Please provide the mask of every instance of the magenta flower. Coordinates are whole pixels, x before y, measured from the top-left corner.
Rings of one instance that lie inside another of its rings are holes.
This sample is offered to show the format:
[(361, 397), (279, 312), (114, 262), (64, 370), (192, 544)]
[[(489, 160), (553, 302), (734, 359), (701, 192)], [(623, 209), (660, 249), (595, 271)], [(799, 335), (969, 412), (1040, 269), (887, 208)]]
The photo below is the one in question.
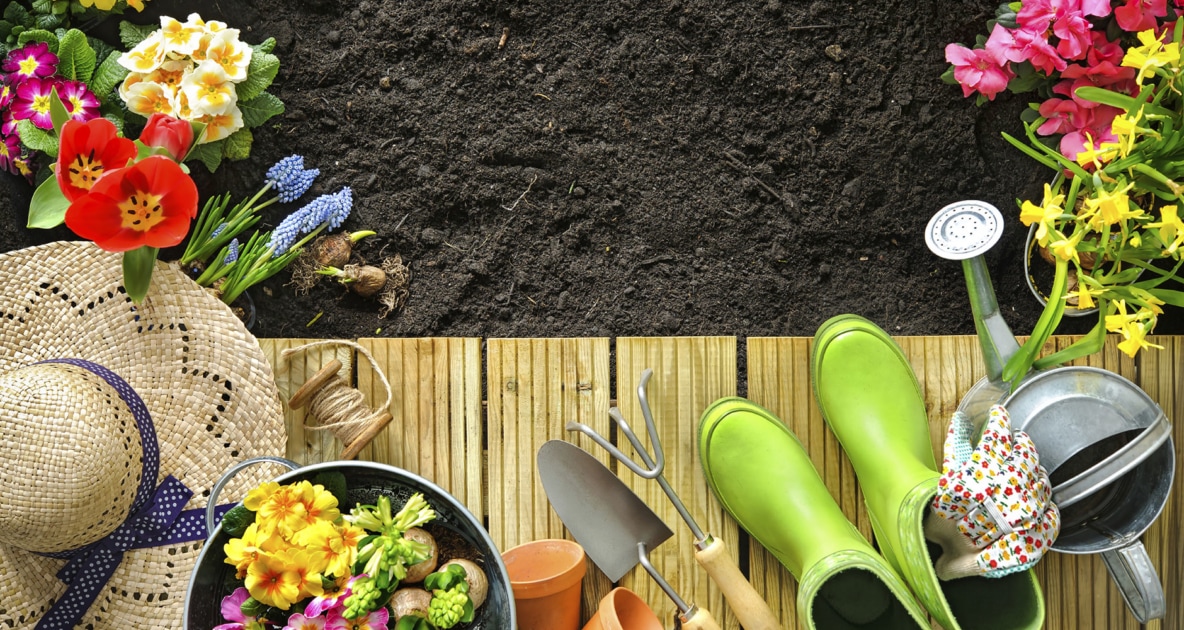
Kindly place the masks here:
[(352, 619), (347, 619), (342, 616), (340, 608), (328, 612), (325, 630), (386, 630), (389, 619), (389, 613), (384, 605), (366, 615)]
[(1067, 63), (1047, 41), (1044, 34), (1023, 29), (1012, 30), (996, 24), (983, 48), (993, 54), (995, 58), (1017, 63), (1027, 61), (1047, 75), (1065, 69)]
[(17, 123), (11, 109), (3, 109), (0, 113), (0, 135), (8, 136), (11, 135), (17, 135)]
[(22, 158), (22, 148), (19, 138), (15, 135), (0, 134), (0, 170), (6, 170), (14, 174), (22, 174), (15, 161)]
[(1084, 13), (1080, 11), (1067, 11), (1054, 21), (1053, 32), (1060, 40), (1057, 45), (1056, 50), (1063, 58), (1073, 60), (1083, 58), (1091, 43), (1091, 24)]
[(1114, 9), (1115, 18), (1122, 29), (1129, 32), (1137, 32), (1156, 28), (1158, 18), (1167, 16), (1166, 0), (1128, 0), (1125, 4)]
[(242, 612), (241, 605), (251, 596), (245, 587), (239, 587), (230, 595), (222, 599), (221, 614), (229, 623), (216, 626), (211, 630), (253, 630), (260, 627), (257, 618), (249, 617)]
[(1015, 75), (1006, 64), (1006, 60), (985, 49), (970, 49), (957, 44), (949, 44), (945, 50), (946, 60), (954, 65), (954, 77), (963, 89), (964, 97), (968, 97), (976, 91), (991, 100), (1000, 92), (1006, 88), (1008, 83)]
[(313, 598), (305, 608), (304, 615), (309, 618), (321, 616), (325, 612), (335, 609), (343, 609), (345, 600), (352, 594), (352, 585), (359, 579), (366, 576), (366, 574), (360, 574), (350, 578), (343, 583), (343, 578), (337, 578), (335, 589), (326, 589), (322, 595)]
[(1041, 103), (1038, 110), (1041, 117), (1047, 119), (1037, 129), (1037, 134), (1044, 135), (1064, 134), (1080, 129), (1088, 124), (1092, 117), (1087, 108), (1072, 100), (1056, 98), (1051, 98)]
[(283, 630), (326, 630), (326, 618), (321, 616), (309, 617), (299, 613), (291, 616)]
[(18, 85), (31, 78), (44, 78), (53, 75), (56, 71), (59, 60), (57, 56), (49, 51), (48, 43), (42, 42), (30, 43), (21, 48), (10, 52), (0, 69), (10, 74), (9, 81)]
[(60, 81), (57, 86), (59, 96), (70, 113), (72, 119), (83, 122), (99, 117), (100, 102), (96, 95), (91, 92), (85, 84), (79, 81)]
[(0, 110), (6, 110), (13, 99), (15, 94), (11, 86), (4, 82), (3, 78), (0, 76)]
[(30, 78), (17, 86), (15, 99), (12, 105), (13, 116), (18, 120), (30, 119), (36, 127), (47, 130), (52, 130), (53, 126), (50, 109), (53, 88), (61, 82), (52, 78), (48, 79)]

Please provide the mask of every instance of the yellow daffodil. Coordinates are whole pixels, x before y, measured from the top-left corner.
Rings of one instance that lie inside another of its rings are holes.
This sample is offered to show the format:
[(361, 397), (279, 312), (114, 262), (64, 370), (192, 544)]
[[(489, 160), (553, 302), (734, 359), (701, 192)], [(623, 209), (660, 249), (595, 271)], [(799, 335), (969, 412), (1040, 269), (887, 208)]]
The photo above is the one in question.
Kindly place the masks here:
[(292, 564), (288, 555), (282, 554), (261, 554), (258, 559), (249, 566), (244, 582), (251, 596), (263, 604), (286, 610), (299, 598), (299, 584), (301, 579), (296, 567)]
[(1148, 342), (1145, 338), (1148, 328), (1141, 323), (1135, 322), (1131, 322), (1120, 330), (1125, 340), (1118, 344), (1118, 349), (1132, 358), (1142, 349), (1151, 348), (1162, 349), (1162, 346)]
[(210, 60), (205, 60), (200, 63), (182, 79), (181, 89), (185, 94), (193, 111), (200, 115), (218, 116), (227, 114), (235, 107), (237, 96), (234, 85), (217, 62)]
[(1118, 155), (1117, 145), (1114, 143), (1101, 143), (1101, 146), (1096, 145), (1094, 140), (1089, 133), (1086, 133), (1083, 149), (1077, 153), (1076, 160), (1080, 166), (1092, 165), (1096, 169), (1101, 169), (1105, 163), (1112, 161)]
[(1149, 228), (1158, 228), (1157, 235), (1166, 248), (1164, 252), (1165, 255), (1174, 256), (1179, 247), (1184, 243), (1184, 224), (1178, 215), (1177, 205), (1169, 205), (1160, 207), (1161, 221), (1145, 224)]
[(1108, 332), (1119, 332), (1126, 326), (1137, 319), (1137, 314), (1128, 315), (1126, 311), (1126, 305), (1125, 300), (1117, 300), (1114, 303), (1116, 313), (1106, 316), (1105, 321), (1105, 326)]
[(191, 55), (199, 46), (203, 32), (200, 28), (194, 28), (182, 23), (174, 18), (162, 15), (160, 32), (165, 53), (185, 57)]
[(1116, 224), (1123, 220), (1142, 216), (1142, 210), (1137, 208), (1132, 209), (1127, 193), (1135, 184), (1129, 183), (1124, 187), (1109, 192), (1104, 188), (1095, 188), (1094, 196), (1084, 199), (1085, 211), (1082, 218), (1088, 217), (1090, 227), (1096, 230), (1101, 230), (1102, 226)]
[(247, 70), (252, 57), (253, 51), (249, 46), (239, 41), (237, 29), (226, 29), (212, 35), (204, 47), (204, 58), (216, 62), (223, 70), (228, 80), (235, 83), (243, 82), (247, 77)]
[(1053, 195), (1050, 184), (1045, 183), (1044, 188), (1044, 197), (1041, 205), (1037, 206), (1029, 201), (1025, 200), (1021, 208), (1020, 220), (1027, 227), (1034, 223), (1038, 224), (1036, 238), (1041, 246), (1046, 246), (1048, 242), (1051, 228), (1064, 212), (1062, 205), (1064, 201), (1064, 194)]
[(1081, 241), (1084, 235), (1084, 230), (1078, 229), (1072, 237), (1062, 238), (1051, 242), (1048, 246), (1055, 256), (1063, 260), (1072, 261), (1080, 265), (1080, 260), (1077, 248)]
[(165, 51), (161, 34), (157, 31), (148, 36), (131, 50), (120, 55), (118, 62), (121, 66), (134, 73), (138, 72), (143, 73), (150, 72), (158, 67), (166, 60)]
[(1154, 74), (1157, 68), (1167, 65), (1178, 65), (1180, 61), (1179, 42), (1163, 43), (1162, 38), (1169, 33), (1171, 29), (1165, 29), (1164, 34), (1157, 38), (1153, 29), (1140, 32), (1136, 35), (1142, 46), (1132, 47), (1127, 50), (1121, 65), (1139, 69), (1135, 82), (1141, 86), (1143, 81), (1146, 77)]
[(1094, 298), (1096, 296), (1100, 296), (1104, 291), (1101, 289), (1093, 289), (1085, 282), (1079, 280), (1079, 282), (1075, 290), (1066, 295), (1066, 299), (1073, 297), (1077, 297), (1077, 303), (1076, 308), (1085, 310), (1095, 308), (1096, 304)]
[(1118, 143), (1103, 143), (1102, 148), (1114, 147), (1120, 157), (1127, 157), (1133, 149), (1138, 135), (1143, 130), (1138, 126), (1143, 115), (1144, 107), (1142, 106), (1132, 116), (1129, 112), (1123, 115), (1116, 116), (1112, 121), (1111, 130), (1118, 139)]

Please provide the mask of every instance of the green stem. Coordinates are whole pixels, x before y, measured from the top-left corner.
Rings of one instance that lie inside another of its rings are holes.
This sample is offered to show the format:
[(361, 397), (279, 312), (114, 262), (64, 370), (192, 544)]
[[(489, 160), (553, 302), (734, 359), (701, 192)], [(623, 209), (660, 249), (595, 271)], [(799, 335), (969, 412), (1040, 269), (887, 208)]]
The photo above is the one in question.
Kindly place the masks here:
[(132, 301), (138, 304), (142, 302), (147, 293), (151, 283), (151, 278), (157, 255), (158, 249), (146, 246), (124, 252), (122, 261), (123, 279), (124, 287)]

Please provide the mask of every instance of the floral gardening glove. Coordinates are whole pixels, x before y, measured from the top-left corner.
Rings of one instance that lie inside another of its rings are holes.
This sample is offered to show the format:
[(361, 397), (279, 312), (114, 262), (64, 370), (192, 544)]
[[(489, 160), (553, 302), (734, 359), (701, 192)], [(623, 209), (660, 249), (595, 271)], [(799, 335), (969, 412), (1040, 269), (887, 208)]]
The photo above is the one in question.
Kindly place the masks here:
[(954, 414), (944, 445), (943, 471), (937, 495), (932, 502), (933, 511), (925, 520), (926, 538), (942, 547), (943, 552), (934, 565), (938, 576), (942, 581), (971, 576), (1000, 577), (1031, 568), (1054, 542), (1060, 527), (1060, 515), (1051, 498), (1052, 490), (1047, 473), (1039, 464), (1035, 445), (1025, 432), (1012, 431), (1006, 409), (996, 404), (990, 409), (988, 421), (976, 446), (971, 443), (973, 429), (969, 418), (960, 412)]

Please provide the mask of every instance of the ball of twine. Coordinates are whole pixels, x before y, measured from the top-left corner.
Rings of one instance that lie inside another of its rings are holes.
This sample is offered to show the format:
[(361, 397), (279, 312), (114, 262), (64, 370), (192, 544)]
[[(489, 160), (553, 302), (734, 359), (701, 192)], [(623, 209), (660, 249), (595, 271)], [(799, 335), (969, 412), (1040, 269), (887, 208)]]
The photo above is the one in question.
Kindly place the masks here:
[(332, 340), (311, 343), (285, 350), (281, 354), (281, 358), (286, 359), (294, 354), (316, 347), (331, 345), (352, 347), (365, 357), (380, 380), (385, 392), (385, 400), (377, 410), (369, 408), (364, 401), (364, 394), (336, 375), (343, 365), (336, 359), (329, 362), (294, 393), (289, 401), (289, 406), (294, 409), (309, 406), (304, 427), (314, 431), (330, 431), (342, 442), (344, 449), (340, 455), (340, 459), (353, 459), (392, 419), (388, 409), (392, 399), (392, 390), (385, 374), (369, 351), (355, 342)]

